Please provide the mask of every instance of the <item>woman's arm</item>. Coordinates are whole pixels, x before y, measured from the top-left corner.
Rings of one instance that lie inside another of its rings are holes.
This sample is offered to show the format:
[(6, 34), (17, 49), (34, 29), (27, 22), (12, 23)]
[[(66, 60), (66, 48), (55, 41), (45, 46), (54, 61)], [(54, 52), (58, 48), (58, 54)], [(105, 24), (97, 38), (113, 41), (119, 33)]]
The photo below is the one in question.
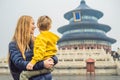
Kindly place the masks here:
[(52, 59), (54, 60), (54, 64), (55, 66), (58, 62), (58, 60), (57, 56), (53, 56)]
[[(18, 69), (22, 70), (26, 70), (26, 67), (29, 62), (30, 61), (25, 61), (23, 58), (21, 53), (17, 47), (16, 43), (15, 42), (11, 42), (9, 45), (10, 61), (11, 60)], [(44, 62), (42, 61), (38, 61), (40, 62), (36, 63), (33, 69), (34, 70), (39, 70), (45, 68), (44, 66)], [(54, 60), (54, 64), (57, 64), (58, 60), (59, 59), (55, 56), (53, 56), (52, 59)], [(31, 53), (26, 53), (29, 54), (33, 54)], [(32, 57), (32, 56), (31, 55), (31, 57)]]
[[(47, 61), (43, 61), (37, 62), (33, 68), (33, 70), (39, 70), (46, 67), (46, 68), (50, 66), (44, 66), (47, 65), (52, 65), (48, 63), (50, 63), (50, 62), (46, 60)], [(55, 56), (52, 57), (52, 58), (54, 62), (54, 64), (55, 66), (58, 62), (58, 58)]]
[[(11, 42), (9, 45), (10, 61), (11, 60), (18, 69), (22, 70), (26, 70), (26, 67), (29, 62), (30, 61), (25, 61), (23, 58), (21, 53), (17, 47), (17, 46), (15, 42)], [(44, 64), (42, 60), (41, 62), (39, 62), (36, 64), (34, 69), (36, 70), (43, 69), (44, 68)], [(27, 54), (31, 54), (33, 53), (29, 53)], [(32, 57), (32, 56), (31, 55), (31, 57)]]
[(9, 46), (10, 60), (12, 61), (16, 67), (22, 70), (26, 70), (26, 66), (28, 63), (28, 61), (25, 61), (22, 56), (21, 53), (17, 47), (16, 43), (15, 42), (11, 42), (9, 45)]

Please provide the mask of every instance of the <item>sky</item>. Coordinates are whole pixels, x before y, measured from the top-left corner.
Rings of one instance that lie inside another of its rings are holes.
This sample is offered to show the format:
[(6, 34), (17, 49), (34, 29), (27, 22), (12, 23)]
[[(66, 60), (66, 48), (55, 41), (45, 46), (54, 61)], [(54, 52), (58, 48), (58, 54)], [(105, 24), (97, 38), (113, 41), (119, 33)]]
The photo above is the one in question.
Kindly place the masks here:
[[(68, 24), (68, 21), (64, 18), (64, 14), (71, 10), (72, 10), (79, 6), (81, 0), (0, 0), (0, 40), (0, 57), (6, 57), (8, 53), (8, 45), (12, 38), (14, 33), (18, 18), (23, 15), (29, 15), (33, 17), (36, 23), (38, 17), (43, 15), (47, 15), (51, 17), (53, 22), (51, 31), (52, 31), (61, 37), (62, 35), (57, 30), (58, 28), (67, 24)], [(113, 51), (117, 51), (117, 48), (120, 48), (120, 14), (120, 8), (119, 10), (120, 4), (120, 0), (85, 0), (87, 5), (92, 8), (100, 11), (104, 13), (103, 17), (97, 21), (100, 23), (108, 25), (112, 28), (111, 29), (106, 35), (117, 40), (117, 42), (111, 46)], [(36, 29), (35, 31), (35, 35), (37, 35), (38, 34), (38, 30)]]

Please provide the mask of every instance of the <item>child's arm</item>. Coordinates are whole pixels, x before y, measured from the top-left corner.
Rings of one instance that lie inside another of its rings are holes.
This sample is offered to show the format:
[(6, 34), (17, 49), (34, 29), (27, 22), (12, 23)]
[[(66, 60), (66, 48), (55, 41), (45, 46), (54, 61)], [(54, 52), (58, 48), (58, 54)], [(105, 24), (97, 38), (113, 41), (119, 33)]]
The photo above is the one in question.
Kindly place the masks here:
[(37, 62), (44, 60), (44, 55), (46, 51), (46, 48), (47, 42), (44, 38), (37, 36), (39, 37), (36, 37), (34, 44), (33, 54), (34, 54), (31, 61), (30, 60), (31, 64), (35, 65)]
[[(54, 64), (54, 60), (51, 58), (50, 58), (44, 61), (44, 67), (50, 69), (48, 68), (52, 68)], [(27, 70), (33, 70), (34, 65), (30, 62), (29, 62), (26, 67)]]
[[(33, 68), (35, 70), (39, 70), (45, 68), (44, 63), (44, 61), (41, 61), (37, 62)], [(58, 58), (55, 56), (52, 57), (52, 58), (54, 61), (54, 65), (58, 63)], [(40, 66), (39, 64), (40, 62)]]

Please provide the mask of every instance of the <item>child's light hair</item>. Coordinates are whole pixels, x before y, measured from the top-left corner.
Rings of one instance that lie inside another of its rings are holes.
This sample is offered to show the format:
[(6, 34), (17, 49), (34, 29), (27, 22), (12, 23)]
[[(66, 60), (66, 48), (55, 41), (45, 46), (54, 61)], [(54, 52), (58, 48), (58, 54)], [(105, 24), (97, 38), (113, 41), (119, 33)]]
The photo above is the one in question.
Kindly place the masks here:
[(39, 29), (40, 30), (45, 31), (50, 29), (51, 27), (51, 25), (52, 21), (50, 17), (46, 16), (42, 16), (38, 18), (37, 25)]

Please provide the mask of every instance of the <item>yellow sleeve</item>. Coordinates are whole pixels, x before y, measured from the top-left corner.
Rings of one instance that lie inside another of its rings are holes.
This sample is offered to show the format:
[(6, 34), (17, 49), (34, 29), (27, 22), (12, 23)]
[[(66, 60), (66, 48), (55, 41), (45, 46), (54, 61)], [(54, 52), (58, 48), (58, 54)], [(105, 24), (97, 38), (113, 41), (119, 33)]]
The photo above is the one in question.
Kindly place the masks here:
[(34, 54), (31, 61), (31, 64), (35, 65), (37, 62), (43, 60), (45, 52), (46, 52), (46, 46), (47, 42), (46, 39), (45, 39), (41, 36), (40, 36), (36, 38), (34, 44), (33, 54)]

